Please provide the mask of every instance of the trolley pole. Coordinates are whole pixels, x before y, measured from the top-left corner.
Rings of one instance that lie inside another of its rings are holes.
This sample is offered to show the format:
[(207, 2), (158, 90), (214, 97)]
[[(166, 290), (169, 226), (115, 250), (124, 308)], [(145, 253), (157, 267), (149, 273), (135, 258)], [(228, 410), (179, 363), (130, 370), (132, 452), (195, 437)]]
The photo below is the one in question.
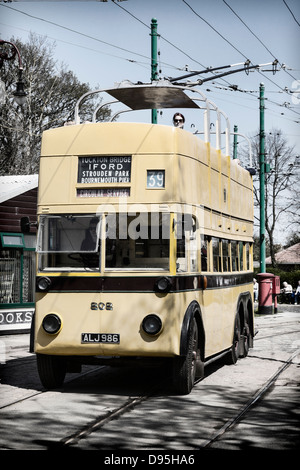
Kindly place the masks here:
[(236, 125), (234, 125), (234, 135), (233, 152), (233, 159), (237, 159), (237, 144), (238, 146), (237, 138), (238, 126)]
[(266, 249), (265, 238), (265, 140), (264, 117), (264, 112), (265, 108), (264, 103), (264, 85), (262, 82), (260, 85), (260, 151), (259, 156), (260, 178), (260, 273), (266, 273), (265, 253)]
[[(157, 80), (157, 69), (158, 65), (157, 58), (157, 21), (154, 17), (151, 22), (151, 81), (156, 80)], [(157, 124), (157, 109), (152, 109), (152, 122), (153, 124)]]

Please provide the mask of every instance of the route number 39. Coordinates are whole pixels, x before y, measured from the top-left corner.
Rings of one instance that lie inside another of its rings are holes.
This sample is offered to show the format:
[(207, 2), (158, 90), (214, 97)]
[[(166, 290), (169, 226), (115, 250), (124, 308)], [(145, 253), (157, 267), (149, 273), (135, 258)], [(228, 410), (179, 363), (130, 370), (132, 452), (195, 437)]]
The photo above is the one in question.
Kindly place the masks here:
[(152, 189), (161, 189), (165, 187), (165, 170), (147, 170), (147, 188)]

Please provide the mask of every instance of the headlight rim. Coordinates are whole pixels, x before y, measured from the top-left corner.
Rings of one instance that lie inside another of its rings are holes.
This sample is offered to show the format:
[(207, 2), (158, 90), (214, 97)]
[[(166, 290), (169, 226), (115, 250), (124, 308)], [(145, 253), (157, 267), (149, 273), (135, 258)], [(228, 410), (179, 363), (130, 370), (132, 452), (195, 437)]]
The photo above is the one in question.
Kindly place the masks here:
[[(37, 278), (37, 282), (36, 283), (38, 291), (43, 292), (47, 292), (49, 289), (51, 285), (51, 281), (49, 277), (45, 276), (42, 276)], [(41, 283), (45, 282), (45, 287), (41, 286)]]
[[(170, 292), (172, 286), (172, 282), (170, 278), (166, 276), (160, 276), (156, 281), (154, 287), (155, 292), (160, 293), (166, 293)], [(162, 283), (164, 282), (166, 283), (165, 287), (159, 285)]]
[[(153, 313), (146, 315), (143, 319), (142, 324), (141, 324), (143, 332), (150, 336), (151, 337), (157, 336), (161, 333), (163, 328), (163, 324), (161, 319), (157, 314)], [(146, 322), (149, 321), (150, 318), (154, 318), (157, 323), (157, 327), (155, 331), (153, 332), (150, 331), (148, 326), (148, 332), (147, 329)]]
[[(50, 313), (49, 313), (43, 318), (42, 325), (44, 332), (52, 336), (55, 335), (56, 335), (61, 331), (62, 327), (62, 320), (58, 314), (53, 312), (52, 312)], [(52, 331), (51, 330), (49, 331), (47, 330), (45, 324), (48, 318), (49, 321), (49, 317), (53, 317), (57, 320), (58, 324), (56, 329)]]

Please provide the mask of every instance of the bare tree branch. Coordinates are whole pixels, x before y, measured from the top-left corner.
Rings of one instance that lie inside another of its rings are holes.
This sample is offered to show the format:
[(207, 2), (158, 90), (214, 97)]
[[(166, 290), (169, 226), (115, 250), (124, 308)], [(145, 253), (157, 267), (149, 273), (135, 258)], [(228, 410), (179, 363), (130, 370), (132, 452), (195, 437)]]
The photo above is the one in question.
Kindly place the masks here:
[[(20, 109), (14, 102), (12, 96), (16, 80), (15, 74), (16, 70), (11, 64), (4, 63), (0, 71), (1, 80), (5, 83), (7, 94), (5, 103), (0, 107), (0, 141), (1, 163), (0, 174), (30, 174), (38, 172), (41, 137), (43, 131), (49, 128), (61, 126), (72, 116), (76, 102), (80, 96), (91, 89), (87, 83), (80, 83), (76, 76), (63, 65), (58, 65), (53, 58), (54, 52), (54, 46), (48, 42), (46, 38), (41, 38), (31, 35), (27, 43), (21, 43), (18, 39), (10, 38), (20, 51), (24, 69), (23, 75), (26, 86), (27, 97), (26, 104)], [(82, 108), (82, 113), (85, 118), (91, 115), (89, 104), (99, 102), (95, 99), (85, 102)], [(105, 108), (99, 116), (104, 120), (108, 118), (110, 114), (109, 108)]]

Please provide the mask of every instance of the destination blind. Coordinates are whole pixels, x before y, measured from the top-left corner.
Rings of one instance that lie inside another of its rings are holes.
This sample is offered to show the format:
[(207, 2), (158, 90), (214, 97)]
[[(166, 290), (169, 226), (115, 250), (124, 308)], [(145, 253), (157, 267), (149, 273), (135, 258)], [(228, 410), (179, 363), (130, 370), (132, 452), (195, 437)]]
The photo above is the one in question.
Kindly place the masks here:
[(131, 156), (94, 156), (92, 157), (78, 157), (78, 177), (77, 182), (80, 183), (90, 184), (103, 183), (131, 183)]

